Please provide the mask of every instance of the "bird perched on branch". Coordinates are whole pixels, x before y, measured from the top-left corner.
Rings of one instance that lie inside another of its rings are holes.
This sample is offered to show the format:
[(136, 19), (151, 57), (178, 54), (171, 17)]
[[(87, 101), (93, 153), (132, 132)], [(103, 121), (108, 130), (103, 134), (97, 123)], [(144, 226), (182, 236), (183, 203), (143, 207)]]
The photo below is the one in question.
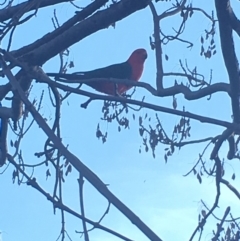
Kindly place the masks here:
[[(54, 78), (58, 79), (75, 80), (77, 83), (77, 80), (85, 80), (102, 78), (107, 79), (112, 79), (110, 78), (127, 80), (139, 81), (143, 71), (145, 61), (147, 57), (147, 53), (145, 49), (136, 49), (130, 56), (126, 62), (115, 64), (102, 68), (97, 69), (90, 71), (80, 72), (76, 72), (71, 74), (51, 73), (47, 73), (48, 76), (56, 77)], [(109, 81), (103, 80), (89, 81), (85, 83), (87, 85), (91, 87), (100, 92), (110, 95), (122, 94), (132, 87), (131, 85), (127, 85), (122, 83), (116, 83)]]

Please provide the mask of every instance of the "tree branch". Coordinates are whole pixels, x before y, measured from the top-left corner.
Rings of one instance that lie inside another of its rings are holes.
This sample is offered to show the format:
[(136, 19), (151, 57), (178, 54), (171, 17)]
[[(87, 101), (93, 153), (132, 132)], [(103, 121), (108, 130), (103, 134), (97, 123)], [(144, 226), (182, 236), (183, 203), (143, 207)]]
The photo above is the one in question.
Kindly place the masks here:
[(231, 9), (229, 0), (215, 0), (215, 2), (219, 24), (220, 38), (221, 42), (222, 52), (224, 60), (227, 70), (229, 78), (229, 80), (231, 88), (231, 93), (232, 109), (234, 118), (234, 122), (240, 123), (240, 116), (239, 101), (240, 89), (239, 66), (235, 52), (233, 39), (232, 34), (232, 30), (230, 18), (230, 11)]
[(14, 17), (18, 12), (24, 10), (22, 9), (27, 9), (26, 13), (33, 10), (37, 8), (35, 7), (41, 8), (65, 2), (70, 2), (75, 0), (39, 0), (34, 2), (37, 4), (32, 4), (32, 1), (26, 1), (17, 5), (2, 9), (0, 9), (0, 22), (3, 22)]
[[(118, 21), (126, 17), (135, 12), (144, 8), (148, 5), (151, 0), (123, 0), (119, 2), (114, 4), (105, 10), (99, 11), (90, 17), (73, 26), (56, 37), (48, 42), (40, 46), (35, 50), (32, 51), (21, 57), (22, 60), (32, 66), (35, 65), (43, 65), (47, 61), (69, 47), (95, 32), (108, 27), (113, 23)], [(13, 54), (18, 57), (18, 50)]]
[[(138, 82), (126, 79), (116, 79), (112, 78), (108, 79), (104, 78), (85, 79), (78, 79), (77, 76), (73, 79), (73, 78), (69, 79), (65, 78), (55, 78), (55, 80), (60, 82), (72, 84), (77, 84), (75, 83), (82, 84), (87, 84), (93, 82), (111, 82), (119, 84), (119, 83), (131, 86), (136, 86), (141, 87), (145, 89), (155, 96), (162, 97), (173, 96), (179, 94), (183, 94), (186, 100), (194, 100), (199, 99), (203, 97), (208, 96), (217, 92), (225, 92), (229, 94), (230, 96), (230, 85), (225, 83), (218, 83), (210, 85), (194, 91), (190, 90), (190, 88), (182, 84), (175, 84), (174, 86), (162, 89), (158, 91), (153, 87), (149, 84), (144, 82)], [(56, 82), (51, 81), (46, 82), (46, 83), (52, 83), (54, 86)], [(37, 82), (45, 82), (42, 80), (36, 78)]]
[[(37, 68), (31, 72), (33, 78), (37, 79), (40, 82), (44, 82), (48, 84), (52, 84), (52, 85), (65, 91), (69, 91), (73, 93), (78, 94), (89, 97), (92, 101), (97, 99), (102, 100), (116, 101), (118, 102), (131, 104), (162, 112), (191, 118), (199, 121), (203, 123), (208, 123), (226, 127), (236, 131), (240, 131), (240, 127), (239, 125), (224, 121), (191, 113), (186, 111), (182, 111), (168, 108), (141, 101), (115, 96), (103, 95), (91, 93), (77, 88), (73, 88), (59, 83), (58, 82), (54, 82), (40, 69), (42, 68)], [(143, 83), (139, 82), (134, 85), (148, 85), (147, 83)], [(125, 80), (121, 80), (119, 81), (123, 81)]]
[(26, 54), (51, 41), (55, 38), (59, 36), (67, 30), (76, 24), (76, 23), (81, 21), (92, 14), (93, 13), (103, 5), (110, 0), (96, 0), (90, 4), (70, 19), (67, 21), (60, 27), (56, 29), (52, 32), (47, 34), (33, 43), (11, 52), (14, 57), (19, 57)]

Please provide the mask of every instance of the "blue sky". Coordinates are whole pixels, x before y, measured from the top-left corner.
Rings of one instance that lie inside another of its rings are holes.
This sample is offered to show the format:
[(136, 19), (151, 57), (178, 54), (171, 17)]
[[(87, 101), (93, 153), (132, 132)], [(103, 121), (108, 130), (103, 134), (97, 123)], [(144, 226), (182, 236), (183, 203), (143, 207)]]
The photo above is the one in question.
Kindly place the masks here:
[[(163, 159), (165, 146), (158, 146), (155, 160), (149, 152), (139, 154), (139, 148), (142, 144), (138, 131), (138, 122), (130, 118), (130, 129), (118, 132), (116, 123), (107, 123), (100, 120), (102, 104), (100, 100), (90, 104), (86, 110), (79, 107), (87, 98), (73, 95), (63, 105), (61, 119), (63, 143), (69, 144), (69, 148), (79, 159), (99, 176), (105, 183), (109, 184), (109, 189), (142, 219), (155, 232), (164, 240), (174, 240), (177, 234), (178, 240), (185, 240), (189, 238), (197, 223), (198, 214), (201, 210), (200, 200), (204, 199), (208, 205), (212, 205), (216, 192), (214, 179), (205, 177), (201, 186), (193, 175), (183, 177), (192, 167), (205, 145), (190, 146), (175, 152), (166, 165)], [(68, 59), (74, 61), (75, 67), (72, 71), (87, 70), (125, 61), (133, 50), (144, 47), (148, 53), (148, 58), (145, 64), (145, 69), (141, 80), (155, 86), (156, 68), (155, 70), (154, 52), (150, 49), (149, 40), (153, 27), (150, 9), (146, 8), (117, 23), (115, 28), (109, 27), (92, 35), (71, 47)], [(0, 227), (3, 241), (24, 240), (56, 240), (60, 232), (61, 226), (59, 211), (54, 216), (51, 203), (34, 190), (26, 185), (12, 184), (12, 167), (9, 167), (5, 173), (1, 176), (0, 189), (2, 193), (0, 209)], [(210, 25), (201, 14), (193, 14), (192, 23), (187, 24), (186, 37), (197, 43), (192, 49), (187, 49), (184, 44), (171, 44), (164, 49), (170, 60), (163, 63), (166, 71), (180, 71), (179, 58), (183, 59), (188, 58), (192, 69), (197, 65), (200, 72), (209, 76), (210, 69), (213, 69), (213, 82), (227, 82), (227, 74), (223, 67), (222, 57), (219, 48), (217, 53), (211, 60), (206, 60), (199, 55), (200, 49), (200, 37)], [(179, 111), (184, 106), (189, 111), (199, 114), (231, 121), (230, 101), (226, 94), (221, 94), (214, 95), (209, 102), (206, 97), (200, 101), (189, 102), (184, 100), (182, 96), (177, 96)], [(51, 21), (53, 7), (47, 10), (39, 11), (36, 17), (24, 25), (17, 28), (12, 49), (16, 49), (32, 42), (53, 29)], [(124, 216), (111, 205), (110, 212), (101, 223), (134, 240), (142, 241), (149, 240), (127, 220)], [(84, 188), (86, 216), (96, 222), (107, 208), (107, 201), (97, 193), (98, 192), (85, 181)], [(46, 137), (35, 123), (22, 143), (23, 156), (26, 163), (38, 163), (33, 154), (37, 151), (42, 151), (44, 141)], [(64, 186), (64, 201), (74, 209), (79, 210), (77, 175), (75, 171), (66, 178)], [(224, 129), (195, 121), (191, 121), (192, 125), (191, 139), (220, 134)], [(139, 88), (134, 95), (133, 99), (140, 99), (145, 96), (146, 101), (172, 108), (172, 98), (155, 98), (144, 90)], [(75, 233), (75, 230), (82, 230), (81, 221), (66, 215), (66, 228), (72, 240), (78, 240), (80, 235)], [(51, 193), (53, 188), (54, 176), (45, 181), (46, 166), (35, 171), (36, 179), (44, 189)], [(220, 205), (223, 209), (218, 211), (219, 217), (223, 215), (226, 207), (231, 204), (237, 209), (239, 205), (236, 198), (223, 188)], [(57, 14), (61, 24), (70, 17), (75, 10), (70, 4), (62, 4), (57, 7)], [(166, 129), (171, 131), (174, 125), (179, 121), (179, 117), (159, 113), (160, 121)], [(48, 119), (49, 125), (54, 115), (54, 111), (45, 92), (41, 114)], [(90, 233), (90, 240), (118, 241), (118, 239), (101, 231), (95, 230)], [(96, 127), (99, 122), (101, 129), (108, 132), (108, 141), (104, 144), (95, 138)], [(42, 67), (47, 72), (58, 72), (59, 60), (58, 56)], [(39, 97), (44, 86), (39, 84), (35, 84), (30, 98)], [(178, 18), (168, 19), (163, 22), (163, 29), (171, 29), (172, 25), (178, 23)], [(228, 175), (239, 168), (239, 164), (233, 160), (227, 164)], [(192, 1), (197, 6), (206, 6), (209, 14), (214, 7), (206, 1)], [(152, 118), (152, 125), (156, 124), (154, 118), (155, 112), (142, 109), (135, 116), (149, 114)], [(214, 226), (209, 226), (204, 234), (208, 240)], [(227, 145), (225, 144), (219, 155), (226, 158)], [(158, 12), (161, 12), (166, 3), (158, 3)], [(174, 79), (169, 79), (164, 87), (174, 84)], [(211, 149), (205, 154), (205, 160), (208, 160)], [(232, 184), (239, 186), (240, 182), (237, 178)], [(83, 6), (89, 1), (79, 1), (79, 5)], [(204, 27), (195, 28), (196, 22)], [(9, 101), (4, 101), (3, 105), (9, 106)], [(216, 37), (217, 45), (219, 36), (217, 31)], [(92, 92), (87, 86), (83, 88)], [(7, 46), (4, 41), (1, 46)], [(9, 134), (9, 140), (14, 137)]]

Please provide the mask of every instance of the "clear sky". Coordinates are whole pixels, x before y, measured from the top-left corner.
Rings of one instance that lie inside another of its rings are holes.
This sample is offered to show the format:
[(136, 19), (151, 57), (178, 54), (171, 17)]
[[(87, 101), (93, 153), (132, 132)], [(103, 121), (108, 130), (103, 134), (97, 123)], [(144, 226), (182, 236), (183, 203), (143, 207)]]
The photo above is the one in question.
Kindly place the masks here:
[[(72, 95), (63, 105), (61, 117), (63, 144), (69, 144), (69, 148), (79, 159), (99, 176), (104, 183), (109, 184), (109, 189), (145, 222), (155, 232), (164, 240), (188, 240), (197, 224), (198, 216), (202, 206), (199, 200), (203, 199), (210, 207), (213, 203), (216, 192), (214, 179), (205, 177), (201, 186), (193, 175), (183, 177), (195, 163), (205, 145), (187, 146), (178, 151), (165, 164), (164, 157), (164, 146), (158, 146), (156, 152), (156, 159), (152, 157), (151, 152), (145, 153), (138, 129), (138, 117), (135, 122), (132, 117), (133, 111), (129, 112), (130, 129), (118, 131), (116, 123), (107, 123), (100, 120), (102, 104), (101, 100), (93, 102), (84, 110), (79, 106), (88, 99), (84, 97)], [(154, 53), (149, 46), (149, 36), (152, 35), (153, 25), (150, 9), (146, 8), (117, 23), (115, 28), (109, 27), (90, 36), (70, 48), (69, 61), (74, 61), (75, 66), (71, 71), (88, 70), (125, 61), (133, 50), (140, 48), (145, 48), (149, 54), (141, 80), (155, 86), (156, 71)], [(9, 167), (4, 174), (0, 176), (1, 203), (0, 208), (0, 227), (3, 241), (26, 240), (56, 240), (60, 232), (61, 222), (59, 210), (54, 216), (52, 205), (39, 193), (27, 185), (12, 184), (12, 176), (13, 168)], [(169, 60), (164, 62), (165, 71), (181, 72), (178, 60), (188, 58), (191, 70), (197, 65), (198, 71), (209, 77), (210, 69), (214, 69), (212, 83), (228, 81), (219, 47), (218, 30), (216, 35), (217, 53), (213, 58), (207, 60), (200, 56), (200, 36), (204, 34), (205, 29), (210, 28), (210, 24), (202, 14), (194, 13), (192, 19), (188, 22), (185, 37), (191, 39), (195, 44), (193, 48), (189, 49), (183, 43), (175, 43), (164, 47), (163, 54), (169, 55)], [(231, 111), (229, 98), (225, 93), (213, 95), (209, 102), (206, 97), (200, 101), (186, 102), (181, 95), (177, 96), (179, 111), (185, 106), (186, 110), (199, 114), (231, 121)], [(30, 43), (53, 29), (51, 21), (53, 7), (44, 10), (40, 10), (35, 18), (16, 29), (13, 41), (13, 50)], [(144, 241), (149, 240), (127, 220), (124, 216), (111, 205), (110, 212), (104, 219), (101, 224), (113, 229), (136, 241)], [(85, 182), (84, 189), (86, 216), (97, 222), (107, 207), (107, 202), (89, 183)], [(33, 156), (34, 152), (42, 150), (46, 137), (35, 123), (22, 143), (22, 151), (25, 162), (33, 164), (39, 161)], [(66, 179), (63, 192), (65, 203), (75, 210), (79, 211), (78, 174), (74, 170)], [(191, 120), (191, 139), (214, 136), (219, 134), (225, 129)], [(144, 95), (146, 101), (172, 108), (172, 98), (154, 98), (146, 91), (139, 88), (132, 98), (141, 100)], [(46, 166), (37, 169), (34, 174), (38, 182), (47, 192), (52, 193), (54, 180), (54, 174), (46, 180)], [(80, 234), (76, 234), (75, 230), (82, 231), (81, 221), (66, 214), (66, 229), (72, 240), (80, 240)], [(236, 210), (240, 208), (237, 198), (223, 189), (220, 205), (222, 209), (217, 211), (221, 218), (228, 205), (232, 205)], [(60, 24), (70, 18), (75, 10), (70, 4), (62, 4), (56, 7)], [(179, 117), (162, 113), (158, 113), (161, 123), (170, 132), (178, 121)], [(54, 111), (49, 102), (47, 91), (45, 91), (41, 113), (47, 119), (49, 124), (54, 116)], [(95, 230), (90, 233), (90, 241), (114, 241), (119, 239), (101, 231)], [(47, 72), (58, 72), (59, 64), (59, 58), (57, 57), (42, 67)], [(191, 1), (197, 7), (204, 7), (210, 15), (213, 8), (213, 1), (206, 0), (198, 1)], [(98, 122), (102, 130), (108, 132), (107, 142), (103, 144), (95, 136)], [(163, 20), (163, 30), (169, 31), (178, 24), (179, 18)], [(31, 93), (31, 98), (39, 98), (44, 85), (34, 83), (34, 87)], [(234, 160), (227, 163), (227, 175), (231, 176), (232, 172), (239, 169), (239, 164)], [(151, 124), (156, 125), (154, 117), (156, 112), (142, 109), (134, 114), (138, 116), (147, 114), (152, 117)], [(204, 240), (209, 239), (215, 223), (204, 232)], [(158, 2), (158, 13), (162, 12), (164, 7), (172, 4)], [(227, 144), (219, 154), (226, 159)], [(174, 84), (174, 79), (169, 79), (164, 83), (165, 87)], [(76, 2), (81, 6), (85, 6), (88, 1), (84, 0)], [(209, 159), (210, 148), (205, 155), (205, 161)], [(239, 186), (240, 182), (237, 178), (232, 184)], [(3, 101), (3, 105), (10, 106), (10, 101)], [(2, 48), (6, 47), (7, 42), (2, 42)], [(93, 91), (90, 88), (83, 86), (85, 90)], [(9, 135), (9, 140), (14, 139), (13, 135)], [(143, 147), (140, 155), (139, 146)]]

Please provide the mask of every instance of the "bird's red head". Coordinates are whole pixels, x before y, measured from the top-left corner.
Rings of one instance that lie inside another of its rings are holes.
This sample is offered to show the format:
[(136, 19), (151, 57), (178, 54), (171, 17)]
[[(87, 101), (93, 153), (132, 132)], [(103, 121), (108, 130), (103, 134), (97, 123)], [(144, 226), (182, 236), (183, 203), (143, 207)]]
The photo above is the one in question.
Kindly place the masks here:
[(147, 53), (146, 50), (141, 48), (142, 49), (138, 49), (134, 51), (131, 55), (128, 60), (130, 62), (139, 63), (143, 64), (147, 57)]
[(147, 57), (147, 53), (145, 49), (137, 49), (132, 53), (127, 61), (130, 65), (131, 65), (132, 69), (131, 79), (137, 81), (139, 80), (142, 74), (143, 70), (144, 61), (145, 61)]

